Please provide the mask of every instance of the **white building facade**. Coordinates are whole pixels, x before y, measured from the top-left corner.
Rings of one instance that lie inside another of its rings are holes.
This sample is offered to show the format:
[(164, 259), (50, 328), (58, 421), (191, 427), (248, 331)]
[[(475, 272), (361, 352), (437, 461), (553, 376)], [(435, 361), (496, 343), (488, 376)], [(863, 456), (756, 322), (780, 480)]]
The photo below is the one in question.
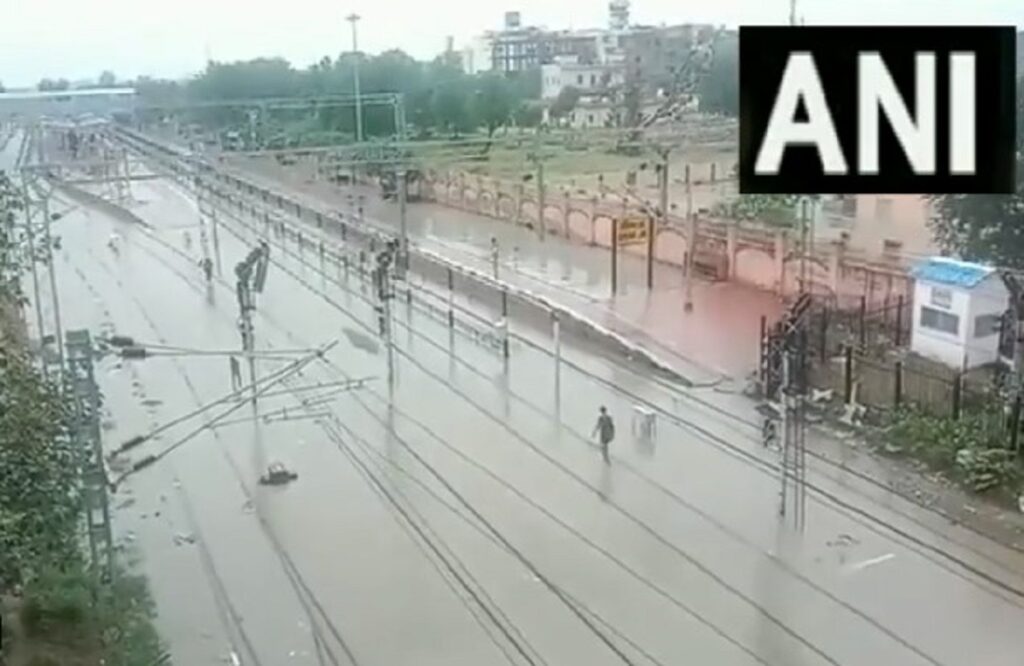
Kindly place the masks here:
[(618, 65), (592, 64), (580, 63), (573, 57), (557, 58), (556, 63), (541, 65), (541, 79), (542, 83), (541, 98), (547, 101), (555, 100), (565, 87), (574, 87), (583, 95), (594, 94), (611, 87), (624, 85), (625, 79), (625, 67)]
[(919, 264), (912, 271), (915, 281), (911, 351), (957, 369), (968, 369), (999, 361), (999, 337), (1001, 319), (1008, 306), (1009, 293), (997, 271), (988, 266), (935, 256)]

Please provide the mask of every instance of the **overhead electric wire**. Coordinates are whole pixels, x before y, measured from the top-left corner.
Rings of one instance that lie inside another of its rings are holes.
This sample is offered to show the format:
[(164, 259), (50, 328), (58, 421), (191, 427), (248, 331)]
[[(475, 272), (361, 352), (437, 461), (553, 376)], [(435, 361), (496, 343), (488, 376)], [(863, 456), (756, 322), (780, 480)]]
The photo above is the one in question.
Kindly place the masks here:
[[(394, 511), (398, 513), (444, 566), (452, 577), (456, 579), (465, 591), (524, 659), (533, 666), (547, 664), (537, 653), (492, 599), (487, 595), (487, 600), (496, 607), (492, 610), (485, 601), (486, 592), (478, 581), (472, 580), (481, 590), (475, 590), (465, 578), (472, 578), (463, 564), (452, 553), (442, 554), (440, 545), (426, 533), (427, 527), (416, 523), (410, 514), (414, 509), (404, 507), (392, 493), (347, 446), (339, 435), (327, 428), (328, 435), (378, 494), (391, 505)], [(451, 560), (457, 561), (464, 570), (460, 573)]]
[[(944, 558), (976, 575), (999, 588), (1008, 590), (1019, 596), (1019, 592), (1013, 587), (940, 548), (924, 542), (903, 530), (884, 522), (869, 512), (841, 500), (835, 495), (810, 484), (812, 488), (820, 491), (822, 497), (841, 509), (853, 513), (855, 521), (859, 516), (869, 521), (868, 527), (875, 531), (879, 530), (873, 524), (892, 532), (916, 545)], [(717, 436), (705, 431), (705, 437), (717, 446), (725, 445), (727, 451), (742, 461), (749, 462), (766, 471), (773, 471), (771, 464), (761, 460), (749, 453), (741, 450)], [(700, 435), (702, 428), (694, 423), (680, 419), (660, 406), (652, 405), (658, 411), (677, 424), (686, 427), (697, 428)], [(570, 366), (607, 384), (606, 381), (569, 362)], [(612, 388), (627, 395), (632, 395), (613, 386)], [(648, 400), (640, 398), (643, 403), (650, 404)], [(936, 561), (936, 563), (948, 569), (946, 565)], [(245, 222), (238, 220), (243, 226), (248, 226)], [(316, 293), (316, 288), (306, 285)], [(956, 575), (963, 576), (955, 571), (949, 570)], [(302, 280), (293, 274), (296, 279)]]
[[(682, 550), (644, 522), (615, 503), (610, 503), (621, 512), (665, 544), (696, 566), (706, 574), (711, 576), (717, 582), (739, 596), (771, 620), (787, 633), (800, 642), (804, 643), (807, 647), (831, 663), (837, 662), (779, 620), (767, 610), (738, 590), (734, 588)], [(562, 468), (568, 474), (598, 494), (599, 491), (573, 472), (569, 470), (534, 445), (526, 438), (503, 422), (498, 420), (488, 411), (459, 390), (430, 371), (408, 354), (400, 350), (398, 350), (425, 373), (431, 376), (437, 381), (447, 386), (454, 392), (481, 411), (489, 418), (500, 424), (507, 430), (551, 462)], [(907, 648), (923, 657), (932, 663), (937, 663), (914, 646), (910, 644), (887, 628), (852, 606), (832, 595), (828, 594), (830, 598), (882, 631), (898, 642), (902, 643)], [(301, 283), (305, 284), (304, 280), (279, 263), (277, 262), (279, 267)], [(823, 588), (810, 582), (806, 577), (800, 575), (803, 581), (810, 584), (821, 593)], [(678, 500), (682, 500), (678, 496), (659, 485), (660, 488)], [(440, 436), (430, 430), (429, 434), (441, 441)], [(698, 510), (698, 514), (705, 518), (710, 517), (705, 513)], [(712, 519), (712, 523), (722, 529), (721, 524)], [(344, 309), (335, 304), (336, 308), (348, 314)], [(305, 285), (315, 292), (319, 291), (309, 285)], [(691, 505), (684, 503), (691, 510), (696, 509)], [(644, 475), (640, 475), (647, 480), (652, 481)], [(760, 554), (765, 554), (762, 550), (757, 549)], [(750, 544), (743, 539), (741, 543)], [(736, 536), (730, 530), (726, 532)], [(328, 297), (327, 301), (333, 304)], [(795, 572), (790, 570), (791, 575)], [(327, 298), (322, 294), (320, 296)]]
[[(569, 361), (564, 361), (571, 367), (584, 375), (589, 376), (616, 392), (650, 406), (680, 426), (696, 429), (712, 443), (728, 452), (738, 459), (745, 462), (753, 461), (755, 466), (774, 473), (778, 471), (777, 466), (739, 448), (691, 421), (684, 420), (649, 400), (617, 386)], [(944, 558), (999, 587), (1005, 587), (1005, 583), (985, 572), (941, 549), (924, 542), (905, 531), (882, 521), (868, 511), (855, 507), (847, 502), (839, 500), (837, 496), (813, 484), (807, 485), (840, 508), (854, 513), (886, 529), (894, 532), (918, 546)], [(963, 544), (925, 525), (921, 524), (920, 520), (891, 508), (886, 508), (929, 531), (961, 545), (1003, 569), (1006, 569), (1005, 565), (975, 548)], [(686, 392), (681, 392), (683, 396), (712, 408), (720, 414), (723, 410)], [(812, 456), (825, 463), (843, 469), (847, 469), (822, 455), (816, 454)], [(1016, 595), (1024, 598), (1024, 593), (1009, 585), (1007, 589)], [(521, 337), (519, 339), (539, 348), (539, 346)], [(315, 266), (303, 262), (308, 267), (317, 270)], [(240, 223), (248, 227), (246, 223), (236, 218)], [(316, 288), (306, 285), (316, 293)], [(335, 284), (345, 287), (333, 279)], [(862, 474), (859, 478), (870, 478)], [(866, 498), (874, 503), (874, 499)], [(360, 294), (354, 294), (365, 299)]]
[[(246, 401), (241, 401), (223, 411), (213, 418), (211, 422), (198, 426), (179, 438), (172, 444), (165, 447), (155, 454), (150, 455), (138, 461), (128, 470), (120, 474), (112, 484), (115, 488), (130, 476), (165, 457), (204, 431), (214, 426), (219, 422), (245, 405)], [(283, 378), (299, 369), (316, 358), (316, 353), (266, 377), (263, 388), (256, 390), (252, 397), (258, 397), (275, 385)], [(198, 411), (205, 412), (209, 407)], [(253, 385), (249, 385), (250, 391), (253, 389)], [(325, 350), (333, 346), (333, 342)]]
[[(547, 663), (541, 658), (536, 661), (530, 661), (531, 664), (539, 664), (537, 665), (542, 666)], [(354, 381), (363, 381), (361, 380), (353, 380), (349, 379), (344, 382), (336, 382), (337, 384), (341, 384), (350, 383)], [(339, 636), (335, 637), (340, 641), (342, 640)], [(185, 283), (190, 284), (188, 280), (186, 278)], [(325, 383), (325, 385), (328, 385), (333, 383)], [(324, 613), (324, 617), (326, 618), (326, 616)], [(354, 661), (353, 659), (353, 663), (357, 663)], [(296, 390), (294, 389), (289, 389), (292, 390)]]
[[(643, 481), (652, 484), (661, 492), (741, 544), (768, 558), (780, 568), (837, 604), (856, 615), (911, 651), (933, 663), (937, 662), (901, 637), (886, 626), (819, 585), (777, 556), (759, 547), (741, 534), (734, 530), (644, 473), (626, 460), (619, 458), (619, 464)], [(415, 335), (445, 354), (450, 355), (450, 350), (444, 348), (441, 344), (404, 322), (399, 322)], [(509, 389), (506, 389), (511, 396), (547, 418), (552, 419), (552, 415), (531, 401)], [(483, 373), (472, 363), (456, 355), (455, 360), (485, 380), (491, 379)], [(591, 447), (595, 446), (592, 442), (569, 427), (559, 422), (558, 425), (582, 443)], [(582, 368), (576, 367), (577, 372), (593, 379), (597, 378)], [(436, 440), (441, 438), (435, 433), (429, 432)], [(590, 486), (595, 492), (599, 491)]]
[[(347, 432), (361, 449), (377, 460), (378, 469), (382, 469), (383, 465), (387, 465), (401, 474), (430, 496), (437, 502), (459, 518), (487, 540), (510, 555), (512, 555), (490, 532), (471, 517), (467, 515), (464, 509), (461, 510), (395, 461), (375, 450), (364, 438), (360, 436), (352, 429), (335, 417), (335, 422)], [(561, 588), (564, 594), (568, 597), (583, 610), (591, 615), (647, 659), (658, 666), (665, 666), (663, 663), (640, 646), (593, 610), (574, 597), (566, 589)], [(408, 496), (400, 490), (395, 490), (409, 501)]]
[[(459, 581), (468, 594), (477, 601), (482, 611), (487, 613), (488, 609), (460, 575), (452, 569), (449, 557), (455, 560), (463, 570), (463, 576), (470, 579), (479, 589), (479, 593), (494, 606), (494, 610), (508, 625), (510, 630), (514, 632), (542, 666), (547, 663), (529, 643), (521, 631), (517, 628), (488, 594), (482, 584), (473, 578), (465, 564), (460, 561), (449, 548), (447, 557), (437, 552), (430, 544), (431, 549), (435, 556), (442, 561), (452, 577)], [(382, 501), (390, 504), (394, 501), (381, 487), (380, 483), (362, 465), (355, 467), (367, 481), (369, 486)], [(332, 430), (321, 421), (320, 425), (342, 453), (346, 455), (354, 465), (359, 465), (353, 458), (353, 453), (340, 434)], [(434, 533), (429, 524), (410, 502), (407, 507), (408, 512), (417, 516), (423, 524), (424, 529), (434, 537), (435, 543), (443, 545), (444, 541)], [(395, 510), (405, 519), (405, 523), (399, 522), (409, 534), (414, 543), (422, 550), (420, 545), (409, 530), (416, 531), (408, 514), (397, 505), (393, 505)], [(496, 641), (487, 626), (481, 623), (480, 619), (472, 609), (466, 607), (493, 641), (497, 648), (504, 653), (509, 662), (515, 664), (505, 647)], [(343, 429), (354, 437), (358, 437), (352, 430), (338, 419), (334, 413), (328, 412), (324, 416), (334, 427)], [(465, 601), (452, 586), (436, 562), (432, 561), (427, 553), (422, 551), (454, 594), (465, 606)], [(293, 396), (298, 403), (300, 409), (308, 409), (311, 400)], [(505, 634), (507, 639), (513, 641), (498, 622), (494, 625)], [(417, 535), (426, 543), (427, 537), (417, 530)], [(396, 493), (404, 497), (400, 490), (394, 489)]]
[[(232, 648), (236, 648), (234, 640), (231, 636), (232, 630), (237, 634), (244, 650), (248, 652), (254, 666), (261, 666), (262, 662), (246, 630), (243, 617), (234, 604), (214, 561), (205, 537), (196, 517), (188, 494), (180, 484), (176, 486), (188, 526), (191, 532), (196, 536), (200, 566), (210, 585), (216, 611)], [(85, 286), (99, 300), (103, 296), (94, 289), (84, 272), (76, 265), (71, 268), (77, 273)], [(172, 461), (169, 465), (173, 478), (177, 478), (177, 473)], [(136, 376), (133, 368), (132, 375)]]
[[(345, 652), (352, 666), (359, 666), (359, 662), (329, 617), (323, 610), (311, 589), (306, 585), (300, 573), (287, 552), (277, 539), (264, 517), (257, 513), (257, 518), (263, 532), (275, 553), (281, 561), (284, 572), (297, 596), (298, 600), (310, 619), (314, 642), (321, 664), (323, 663), (322, 652), (326, 652), (334, 666), (340, 666), (337, 658), (325, 643), (316, 624), (308, 601), (301, 596), (303, 592), (310, 597), (310, 601), (317, 606), (324, 622)], [(231, 455), (221, 446), (221, 452), (232, 469), (243, 495), (251, 503), (252, 497), (245, 483), (240, 470)], [(173, 362), (195, 401), (200, 402), (199, 393), (176, 358)], [(129, 296), (147, 323), (156, 335), (160, 335), (157, 327), (141, 302), (128, 291)], [(97, 259), (97, 262), (121, 285), (120, 281), (105, 263)], [(219, 441), (220, 436), (215, 429), (211, 429), (213, 437)], [(89, 255), (96, 258), (88, 248)]]
[(263, 385), (294, 366), (299, 361), (294, 361), (289, 365), (284, 367), (251, 383), (234, 390), (199, 407), (162, 424), (145, 434), (130, 439), (113, 451), (110, 455), (114, 457), (125, 451), (140, 445), (165, 431), (198, 415), (222, 404), (242, 398), (251, 397), (251, 393), (255, 387)]
[[(635, 664), (625, 653), (586, 617), (582, 613), (546, 575), (541, 572), (531, 560), (524, 555), (460, 493), (454, 488), (446, 478), (424, 459), (392, 429), (391, 433), (417, 460), (454, 497), (504, 545), (536, 579), (540, 581), (576, 615), (591, 632), (598, 638), (624, 663), (630, 665)], [(531, 664), (535, 662), (529, 660)]]
[[(241, 222), (244, 224), (245, 224), (245, 222)], [(294, 276), (293, 275), (293, 277), (294, 277)], [(315, 291), (315, 290), (314, 289), (314, 291)]]
[[(282, 265), (276, 260), (272, 258), (271, 261), (276, 264), (279, 268), (301, 282), (305, 283), (300, 277), (296, 275), (292, 272), (286, 267)], [(582, 622), (586, 625), (599, 636), (603, 636), (599, 630), (597, 630), (589, 619), (580, 617)], [(617, 655), (623, 656), (616, 646), (615, 646), (609, 642), (605, 636), (603, 639), (608, 646), (616, 652)], [(375, 413), (367, 407), (365, 405), (358, 397), (359, 396), (354, 396), (354, 399), (361, 404), (363, 404), (367, 411), (372, 414), (375, 418), (379, 419)], [(730, 640), (733, 640), (728, 635), (721, 632), (718, 628), (713, 625), (709, 625), (715, 629), (716, 633), (719, 633)], [(544, 575), (537, 571), (533, 571), (534, 575), (539, 579), (544, 580), (548, 580), (542, 577)], [(694, 617), (695, 617), (702, 621), (706, 623), (707, 621), (696, 613), (693, 613)], [(581, 614), (579, 610), (580, 609), (572, 608), (572, 612), (578, 616)], [(655, 534), (662, 539), (665, 537), (661, 537), (660, 534), (653, 530), (649, 527), (646, 528), (651, 531)], [(263, 316), (269, 320), (277, 325), (272, 318), (265, 314)], [(362, 325), (362, 322), (355, 318), (350, 316), (357, 324)], [(479, 406), (474, 403), (470, 400), (467, 401), (470, 403), (479, 408)], [(392, 431), (393, 435), (397, 437), (402, 441), (399, 435), (398, 435)], [(560, 598), (563, 602), (567, 602), (565, 598), (560, 596)], [(344, 371), (338, 370), (343, 376), (345, 375)], [(376, 395), (371, 389), (370, 394)], [(628, 657), (626, 657), (626, 663), (631, 663), (628, 661)], [(463, 393), (462, 398), (467, 399)], [(678, 547), (675, 547), (673, 543), (672, 546), (678, 550)], [(749, 653), (753, 656), (756, 657), (753, 653)], [(550, 585), (550, 580), (546, 583)], [(475, 511), (474, 509), (470, 508), (471, 511)], [(287, 329), (283, 329), (289, 333)], [(331, 366), (336, 367), (332, 363)], [(556, 596), (559, 596), (557, 593), (556, 592)], [(745, 646), (743, 649), (746, 650)], [(442, 383), (446, 383), (442, 381)], [(757, 607), (755, 603), (755, 607)]]
[[(560, 599), (573, 614), (618, 657), (626, 664), (634, 664), (632, 660), (594, 624), (592, 620), (584, 615), (582, 611), (573, 604), (558, 588), (523, 555), (492, 526), (490, 526), (496, 537), (505, 542), (508, 548), (513, 552), (538, 580), (542, 581), (556, 597)], [(466, 508), (475, 513), (483, 521), (482, 517), (467, 501)], [(440, 477), (443, 483), (448, 483)], [(238, 407), (234, 406), (231, 411)]]
[[(776, 618), (769, 612), (737, 589), (730, 586), (723, 580), (719, 578), (703, 565), (699, 563), (673, 543), (660, 534), (646, 523), (619, 506), (615, 503), (611, 503), (618, 510), (637, 523), (656, 538), (685, 558), (690, 560), (706, 574), (710, 575), (718, 582), (756, 608), (786, 632), (791, 634), (795, 638), (826, 659), (835, 664), (834, 660)], [(497, 420), (489, 411), (483, 408), (464, 393), (456, 389), (450, 384), (427, 369), (409, 354), (399, 349), (399, 353), (405, 356), (422, 371), (431, 376), (437, 381), (447, 386), (466, 401), (495, 421), (541, 455), (556, 465), (561, 465), (547, 454), (530, 443), (528, 439), (519, 434), (502, 421)], [(925, 658), (932, 663), (937, 663), (918, 649), (877, 621), (847, 603), (840, 600), (829, 592), (827, 595), (830, 599), (851, 611), (912, 651)], [(303, 279), (276, 261), (280, 268), (311, 290), (315, 293), (320, 293), (317, 289), (305, 283)], [(573, 472), (562, 467), (565, 472), (597, 493), (599, 491)], [(346, 310), (332, 301), (325, 295), (321, 294), (322, 297), (352, 319), (356, 320)], [(657, 483), (657, 487), (674, 499), (681, 501), (680, 497)], [(820, 592), (825, 591), (819, 586), (811, 582), (806, 576), (799, 575), (803, 582), (808, 583)], [(633, 471), (646, 480), (652, 482), (649, 478), (633, 469)], [(698, 511), (698, 515), (708, 518), (708, 514)], [(716, 521), (711, 522), (721, 529), (721, 524)], [(689, 508), (694, 509), (689, 503), (683, 503)], [(745, 539), (740, 542), (750, 544)], [(764, 551), (757, 549), (764, 556)], [(239, 224), (246, 224), (239, 220)], [(795, 573), (790, 569), (791, 574)]]

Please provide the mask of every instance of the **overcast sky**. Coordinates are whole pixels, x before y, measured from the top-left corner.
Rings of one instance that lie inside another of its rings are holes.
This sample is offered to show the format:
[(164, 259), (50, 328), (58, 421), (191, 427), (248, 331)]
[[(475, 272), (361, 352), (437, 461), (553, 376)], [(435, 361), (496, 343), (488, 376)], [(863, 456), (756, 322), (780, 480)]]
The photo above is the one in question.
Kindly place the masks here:
[[(42, 77), (95, 78), (103, 69), (111, 69), (122, 79), (142, 74), (179, 78), (201, 70), (207, 58), (233, 60), (262, 56), (283, 56), (299, 67), (351, 48), (349, 27), (342, 18), (353, 11), (360, 14), (359, 48), (372, 53), (398, 46), (417, 58), (431, 58), (443, 49), (446, 35), (454, 36), (457, 48), (482, 31), (500, 27), (505, 10), (520, 10), (524, 23), (554, 28), (604, 27), (607, 22), (607, 0), (511, 0), (499, 3), (474, 0), (161, 0), (15, 0), (6, 4), (0, 23), (0, 79), (7, 87), (33, 85)], [(1009, 24), (1024, 29), (1024, 0), (799, 0), (798, 13), (810, 24), (902, 23)], [(704, 22), (730, 25), (786, 22), (789, 0), (632, 0), (632, 20), (640, 24)]]

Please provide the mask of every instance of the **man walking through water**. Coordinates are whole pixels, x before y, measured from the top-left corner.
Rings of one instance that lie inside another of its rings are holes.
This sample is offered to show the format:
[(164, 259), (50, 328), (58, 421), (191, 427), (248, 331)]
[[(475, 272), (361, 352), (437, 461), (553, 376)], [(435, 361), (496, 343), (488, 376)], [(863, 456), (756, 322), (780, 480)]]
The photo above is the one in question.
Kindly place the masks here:
[(606, 407), (601, 406), (599, 410), (599, 416), (596, 423), (593, 434), (598, 435), (602, 450), (602, 455), (606, 464), (610, 463), (609, 446), (614, 437), (615, 431), (614, 424), (612, 418), (607, 412)]

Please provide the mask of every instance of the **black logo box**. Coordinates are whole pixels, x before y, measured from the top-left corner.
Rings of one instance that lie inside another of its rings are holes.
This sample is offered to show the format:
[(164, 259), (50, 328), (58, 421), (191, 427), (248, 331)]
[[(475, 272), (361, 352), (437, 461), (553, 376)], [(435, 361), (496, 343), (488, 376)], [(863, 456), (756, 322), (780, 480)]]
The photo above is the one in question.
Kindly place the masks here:
[[(740, 192), (808, 194), (843, 193), (1013, 193), (1015, 184), (1016, 109), (1015, 90), (1015, 30), (1011, 27), (948, 27), (894, 26), (758, 27), (740, 27)], [(915, 107), (915, 56), (919, 51), (936, 53), (936, 175), (916, 175), (883, 112), (879, 129), (879, 174), (862, 176), (857, 173), (857, 54), (872, 51), (879, 52), (912, 114)], [(788, 146), (778, 174), (755, 175), (754, 168), (787, 61), (792, 51), (812, 53), (848, 169), (847, 175), (825, 175), (815, 146)], [(976, 150), (974, 175), (949, 175), (949, 53), (965, 51), (976, 53)]]

